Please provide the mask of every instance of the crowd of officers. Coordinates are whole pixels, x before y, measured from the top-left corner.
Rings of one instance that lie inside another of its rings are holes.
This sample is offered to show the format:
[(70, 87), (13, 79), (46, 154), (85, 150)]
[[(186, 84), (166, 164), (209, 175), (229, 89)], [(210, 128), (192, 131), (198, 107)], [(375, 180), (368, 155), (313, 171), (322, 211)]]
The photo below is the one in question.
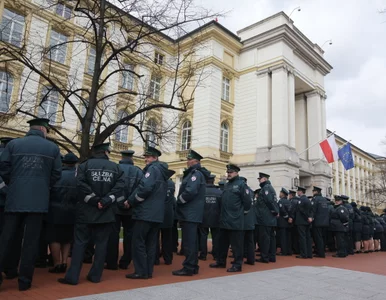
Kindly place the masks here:
[[(81, 163), (73, 153), (61, 155), (58, 146), (45, 139), (49, 128), (48, 119), (34, 119), (29, 121), (30, 129), (24, 138), (1, 138), (0, 159), (0, 286), (3, 280), (2, 272), (8, 280), (18, 277), (19, 291), (30, 289), (35, 267), (45, 267), (47, 262), (53, 264), (48, 272), (66, 274), (57, 281), (62, 284), (77, 285), (83, 263), (92, 263), (86, 279), (94, 283), (100, 282), (104, 269), (127, 269), (132, 261), (135, 271), (125, 276), (129, 279), (148, 279), (153, 277), (154, 265), (159, 265), (161, 256), (165, 264), (170, 265), (178, 246), (178, 224), (181, 229), (181, 250), (177, 254), (186, 256), (181, 268), (171, 273), (177, 276), (192, 276), (199, 273), (199, 260), (206, 260), (209, 253), (216, 262), (210, 264), (210, 268), (225, 268), (230, 248), (233, 260), (227, 272), (241, 272), (243, 264), (274, 263), (277, 256), (291, 256), (295, 253), (299, 259), (324, 258), (326, 250), (337, 252), (332, 256), (342, 258), (355, 253), (369, 253), (375, 251), (386, 251), (386, 214), (379, 216), (373, 213), (369, 207), (359, 207), (345, 195), (335, 195), (335, 203), (322, 195), (319, 187), (313, 186), (313, 196), (306, 197), (304, 187), (297, 187), (297, 191), (281, 188), (278, 199), (267, 174), (259, 173), (259, 189), (252, 191), (244, 177), (239, 176), (240, 167), (233, 164), (227, 164), (227, 180), (215, 185), (215, 176), (199, 163), (203, 157), (193, 150), (189, 150), (186, 169), (178, 193), (175, 197), (175, 185), (171, 178), (175, 172), (159, 159), (161, 152), (153, 147), (148, 147), (143, 155), (146, 165), (143, 171), (133, 164), (133, 150), (121, 151), (122, 159), (117, 164), (109, 160), (109, 142), (94, 146), (90, 157)], [(119, 258), (119, 244), (121, 229), (123, 227), (123, 255)], [(208, 252), (208, 238), (211, 234), (212, 252)], [(70, 255), (72, 260), (68, 268), (67, 261)], [(46, 255), (49, 244), (50, 256)]]

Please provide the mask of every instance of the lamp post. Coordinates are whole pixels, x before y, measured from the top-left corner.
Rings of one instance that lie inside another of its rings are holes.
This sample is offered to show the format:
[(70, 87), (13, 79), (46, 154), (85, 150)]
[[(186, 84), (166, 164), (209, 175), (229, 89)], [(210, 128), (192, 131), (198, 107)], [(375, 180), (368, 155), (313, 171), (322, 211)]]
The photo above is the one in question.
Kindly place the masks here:
[(300, 12), (301, 11), (301, 7), (299, 6), (295, 8), (294, 8), (290, 14), (289, 15), (289, 19), (292, 19), (290, 18), (291, 16), (296, 10)]
[(328, 186), (327, 192), (330, 197), (331, 197), (333, 190), (331, 186), (329, 188)]
[(327, 43), (329, 43), (329, 45), (332, 45), (332, 39), (330, 39), (326, 41), (322, 44), (321, 48), (323, 48), (323, 46)]
[(299, 186), (299, 178), (295, 177), (294, 179), (293, 177), (293, 188), (295, 188)]

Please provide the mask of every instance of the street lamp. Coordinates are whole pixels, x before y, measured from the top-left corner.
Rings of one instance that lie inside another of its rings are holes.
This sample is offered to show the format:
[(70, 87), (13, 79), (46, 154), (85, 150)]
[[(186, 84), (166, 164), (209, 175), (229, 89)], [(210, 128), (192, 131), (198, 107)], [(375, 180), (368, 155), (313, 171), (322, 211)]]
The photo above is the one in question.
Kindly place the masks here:
[(298, 7), (294, 8), (290, 14), (289, 15), (289, 20), (291, 16), (296, 10), (300, 12), (301, 11), (301, 7), (299, 5)]
[(299, 178), (295, 177), (294, 179), (293, 177), (293, 188), (295, 188), (299, 186)]
[(333, 191), (332, 187), (330, 187), (332, 186), (328, 187), (327, 191), (329, 196), (331, 196)]
[(332, 45), (332, 39), (326, 41), (322, 44), (321, 48), (323, 48), (323, 46), (327, 43), (329, 43), (329, 45)]

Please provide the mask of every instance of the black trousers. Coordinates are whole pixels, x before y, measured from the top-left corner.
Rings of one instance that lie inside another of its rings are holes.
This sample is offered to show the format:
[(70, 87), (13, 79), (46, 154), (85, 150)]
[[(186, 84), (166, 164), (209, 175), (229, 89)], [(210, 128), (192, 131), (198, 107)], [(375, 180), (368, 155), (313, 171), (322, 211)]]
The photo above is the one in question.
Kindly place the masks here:
[(350, 231), (345, 232), (345, 238), (346, 250), (347, 254), (352, 254), (354, 253), (353, 246), (354, 246), (352, 236), (352, 230), (348, 230)]
[(133, 235), (132, 246), (132, 255), (135, 271), (135, 273), (144, 276), (152, 276), (153, 272), (156, 252), (156, 247), (157, 243), (156, 241), (160, 223), (149, 222), (140, 220), (135, 220)]
[(47, 264), (48, 254), (48, 250), (47, 231), (47, 224), (44, 220), (42, 224), (41, 231), (39, 241), (39, 246), (37, 262), (43, 266), (44, 266)]
[(335, 234), (336, 243), (337, 253), (338, 256), (345, 257), (347, 256), (347, 252), (346, 241), (345, 237), (346, 233), (344, 232), (334, 232)]
[(255, 225), (254, 235), (255, 249), (257, 250), (259, 247), (259, 242), (260, 244), (259, 237), (259, 225)]
[(261, 259), (265, 261), (272, 261), (272, 262), (276, 261), (276, 240), (274, 227), (270, 226), (265, 226), (259, 225), (259, 246), (261, 255)]
[(328, 230), (327, 230), (326, 234), (327, 246), (330, 252), (335, 252), (336, 250), (335, 236), (335, 232)]
[(24, 240), (22, 245), (20, 266), (19, 269), (19, 285), (25, 286), (29, 286), (32, 282), (36, 259), (38, 255), (39, 239), (44, 214), (40, 213), (5, 213), (4, 218), (4, 227), (0, 239), (0, 275), (4, 268), (9, 251), (8, 249), (12, 248), (14, 238), (20, 228), (24, 223), (25, 228), (23, 236)]
[(299, 238), (299, 246), (300, 256), (310, 258), (312, 258), (312, 245), (311, 234), (310, 225), (297, 225), (298, 232)]
[(243, 255), (246, 259), (248, 263), (254, 263), (255, 261), (255, 247), (254, 234), (254, 230), (245, 230), (244, 233), (244, 248)]
[(132, 238), (133, 233), (134, 221), (131, 215), (116, 215), (116, 222), (113, 224), (107, 247), (106, 263), (108, 267), (113, 268), (117, 267), (119, 252), (119, 241), (120, 237), (121, 225), (123, 228), (123, 254), (119, 261), (119, 265), (123, 267), (127, 268), (131, 262), (132, 258), (131, 248)]
[(74, 284), (78, 283), (86, 249), (91, 239), (95, 244), (95, 251), (93, 264), (88, 274), (88, 278), (94, 282), (100, 282), (103, 271), (106, 255), (108, 241), (111, 231), (112, 223), (93, 224), (76, 223), (74, 230), (74, 242), (72, 251), (71, 264), (65, 276), (66, 280)]
[(218, 238), (219, 228), (199, 227), (198, 230), (198, 236), (199, 246), (200, 256), (203, 257), (207, 257), (208, 251), (207, 242), (209, 233), (209, 229), (210, 230), (212, 237), (212, 253), (213, 257), (216, 257), (218, 250)]
[(174, 223), (172, 229), (172, 249), (175, 254), (178, 250), (178, 244), (179, 246), (178, 239), (178, 220), (174, 220)]
[[(159, 260), (159, 257), (162, 256), (164, 260), (165, 263), (170, 264), (172, 263), (173, 257), (173, 228), (161, 228), (158, 233), (157, 237), (157, 241), (156, 256), (155, 255), (156, 260)], [(161, 244), (160, 242), (161, 239)]]
[(234, 261), (233, 266), (241, 269), (243, 261), (243, 241), (244, 237), (243, 230), (236, 230), (222, 229), (221, 227), (219, 234), (219, 254), (217, 258), (217, 264), (226, 264), (226, 260), (228, 255), (229, 246), (231, 245), (234, 257)]
[(313, 236), (314, 241), (316, 250), (316, 254), (321, 257), (325, 257), (325, 246), (324, 239), (326, 228), (324, 227), (319, 227), (313, 226), (312, 230)]
[(182, 264), (184, 269), (188, 270), (189, 272), (193, 272), (199, 269), (198, 262), (198, 240), (197, 235), (198, 227), (198, 223), (191, 222), (187, 222), (183, 221), (185, 222), (180, 222), (182, 233), (182, 249), (184, 256), (185, 254), (185, 259)]
[(291, 255), (292, 253), (291, 233), (289, 229), (291, 228), (287, 227), (285, 228), (280, 228), (278, 229), (280, 244), (281, 249), (281, 253), (284, 255)]
[(292, 245), (291, 251), (292, 250), (291, 254), (294, 253), (294, 254), (298, 254), (300, 253), (299, 244), (299, 239), (298, 230), (296, 226), (293, 226), (289, 228), (290, 232)]

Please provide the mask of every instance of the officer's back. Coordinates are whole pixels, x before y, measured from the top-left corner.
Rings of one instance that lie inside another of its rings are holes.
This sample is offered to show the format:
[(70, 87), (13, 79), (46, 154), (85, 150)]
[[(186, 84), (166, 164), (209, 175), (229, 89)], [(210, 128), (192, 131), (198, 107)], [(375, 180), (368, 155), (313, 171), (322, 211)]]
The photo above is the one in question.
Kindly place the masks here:
[(202, 225), (204, 227), (218, 227), (219, 225), (220, 210), (221, 200), (222, 191), (217, 188), (214, 184), (208, 184), (206, 185), (205, 194), (205, 201), (203, 218)]
[(314, 197), (312, 201), (311, 201), (314, 212), (314, 219), (313, 224), (317, 227), (328, 227), (330, 222), (329, 217), (330, 219), (330, 209), (327, 201), (324, 196), (318, 195)]

